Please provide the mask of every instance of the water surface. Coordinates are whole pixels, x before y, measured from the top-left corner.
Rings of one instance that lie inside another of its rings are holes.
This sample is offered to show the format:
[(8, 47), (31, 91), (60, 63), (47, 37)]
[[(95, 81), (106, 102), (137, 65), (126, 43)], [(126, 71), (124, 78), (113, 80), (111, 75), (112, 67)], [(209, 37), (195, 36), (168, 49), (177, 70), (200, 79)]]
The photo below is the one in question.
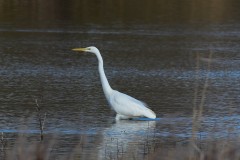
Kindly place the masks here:
[[(158, 142), (170, 147), (174, 144), (185, 142), (192, 136), (193, 114), (194, 107), (203, 106), (203, 118), (201, 122), (202, 126), (196, 135), (202, 138), (212, 136), (219, 138), (239, 135), (240, 129), (239, 124), (240, 82), (240, 59), (239, 52), (240, 24), (238, 20), (239, 3), (235, 1), (221, 1), (217, 4), (212, 1), (209, 5), (202, 2), (181, 3), (161, 1), (157, 2), (151, 1), (147, 4), (141, 2), (133, 5), (129, 2), (115, 2), (119, 5), (108, 2), (78, 2), (74, 0), (62, 3), (55, 1), (48, 3), (42, 1), (38, 3), (27, 1), (20, 4), (16, 1), (0, 1), (0, 8), (0, 102), (0, 131), (4, 133), (7, 138), (20, 133), (24, 133), (38, 137), (39, 130), (37, 115), (35, 108), (35, 100), (37, 98), (43, 112), (47, 114), (44, 132), (48, 135), (56, 135), (59, 142), (57, 149), (59, 155), (66, 155), (80, 142), (82, 136), (87, 137), (81, 154), (83, 158), (94, 159), (104, 159), (121, 154), (117, 147), (121, 147), (121, 153), (132, 151), (137, 154), (137, 158), (144, 158), (146, 143), (151, 143), (153, 147)], [(114, 119), (115, 114), (108, 105), (103, 94), (97, 68), (97, 60), (95, 56), (90, 54), (80, 54), (71, 51), (71, 48), (93, 46), (98, 47), (103, 55), (105, 71), (112, 88), (128, 94), (138, 99), (145, 101), (161, 120), (156, 122), (144, 122), (124, 121), (116, 123)], [(128, 158), (134, 156), (130, 154), (123, 154)], [(202, 96), (204, 96), (204, 102), (201, 106)], [(92, 5), (91, 9), (85, 8)], [(202, 8), (206, 8), (203, 13)]]

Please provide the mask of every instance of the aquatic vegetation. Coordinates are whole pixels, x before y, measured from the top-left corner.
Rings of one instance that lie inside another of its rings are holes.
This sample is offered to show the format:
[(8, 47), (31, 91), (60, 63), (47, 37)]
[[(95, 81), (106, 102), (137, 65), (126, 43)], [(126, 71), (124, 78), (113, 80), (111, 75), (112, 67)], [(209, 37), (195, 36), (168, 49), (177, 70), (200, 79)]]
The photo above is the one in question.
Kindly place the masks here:
[[(214, 159), (221, 160), (225, 159), (238, 160), (240, 157), (240, 143), (239, 139), (235, 139), (231, 138), (227, 139), (217, 139), (211, 138), (203, 140), (197, 138), (193, 144), (192, 140), (179, 142), (172, 140), (172, 145), (167, 144), (166, 142), (155, 139), (150, 138), (143, 141), (137, 141), (134, 143), (125, 144), (121, 142), (117, 139), (109, 139), (109, 140), (103, 149), (103, 153), (99, 152), (99, 148), (97, 146), (98, 142), (96, 140), (95, 143), (96, 147), (90, 147), (89, 142), (91, 138), (86, 136), (82, 136), (76, 139), (76, 142), (72, 148), (67, 152), (62, 153), (61, 148), (64, 144), (55, 137), (51, 135), (46, 136), (43, 141), (37, 141), (30, 138), (26, 135), (21, 135), (16, 139), (12, 143), (12, 140), (4, 137), (4, 134), (2, 134), (1, 143), (1, 150), (0, 155), (1, 159), (6, 160), (11, 160), (16, 159), (20, 160), (35, 159), (41, 160), (60, 159), (66, 160), (81, 159), (143, 159), (156, 160), (154, 159), (179, 160), (191, 159), (196, 160), (210, 160)], [(128, 145), (128, 149), (126, 150), (123, 145)]]

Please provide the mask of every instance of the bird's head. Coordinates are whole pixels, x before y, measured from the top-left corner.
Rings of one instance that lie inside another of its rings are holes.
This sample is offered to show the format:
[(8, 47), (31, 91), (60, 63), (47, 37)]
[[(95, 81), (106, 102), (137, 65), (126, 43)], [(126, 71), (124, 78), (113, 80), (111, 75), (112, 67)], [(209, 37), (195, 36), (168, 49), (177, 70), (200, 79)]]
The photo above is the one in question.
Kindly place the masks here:
[(92, 46), (84, 48), (77, 48), (71, 49), (74, 51), (82, 52), (86, 52), (95, 53), (100, 51), (96, 48), (97, 47)]

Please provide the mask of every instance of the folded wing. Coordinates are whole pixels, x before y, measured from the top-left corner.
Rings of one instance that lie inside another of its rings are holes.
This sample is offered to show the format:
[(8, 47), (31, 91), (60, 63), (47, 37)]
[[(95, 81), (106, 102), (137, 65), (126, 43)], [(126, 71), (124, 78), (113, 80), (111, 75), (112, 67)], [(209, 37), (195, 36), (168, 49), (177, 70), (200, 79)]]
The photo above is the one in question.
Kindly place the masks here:
[(131, 117), (142, 117), (142, 116), (150, 118), (156, 118), (156, 114), (150, 109), (148, 107), (145, 103), (134, 98), (125, 94), (114, 90), (114, 92), (111, 97), (110, 99), (110, 103), (114, 110), (119, 114)]

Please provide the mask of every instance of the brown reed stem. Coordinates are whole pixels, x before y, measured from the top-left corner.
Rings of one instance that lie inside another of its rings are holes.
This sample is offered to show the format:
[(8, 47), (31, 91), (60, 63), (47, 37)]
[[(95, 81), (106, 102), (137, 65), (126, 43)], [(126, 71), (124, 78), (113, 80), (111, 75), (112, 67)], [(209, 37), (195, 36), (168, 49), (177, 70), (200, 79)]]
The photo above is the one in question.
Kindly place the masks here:
[(38, 116), (39, 125), (40, 133), (40, 141), (43, 141), (43, 138), (44, 126), (46, 118), (46, 111), (44, 114), (44, 118), (42, 118), (41, 111), (41, 109), (38, 103), (37, 99), (35, 99), (36, 107), (35, 106)]
[[(200, 153), (201, 153), (201, 151), (198, 147), (198, 149), (195, 148), (197, 147), (195, 143), (196, 143), (196, 134), (198, 131), (201, 125), (201, 120), (203, 112), (205, 100), (206, 100), (207, 89), (209, 84), (209, 77), (211, 66), (212, 54), (214, 53), (210, 52), (208, 60), (207, 71), (206, 78), (204, 83), (203, 88), (201, 95), (200, 103), (199, 105), (197, 104), (198, 96), (198, 78), (199, 64), (199, 58), (200, 60), (198, 53), (197, 56), (196, 73), (196, 83), (194, 95), (193, 108), (193, 116), (192, 133), (192, 138), (191, 136), (192, 145), (196, 147), (193, 147)], [(202, 154), (201, 156), (203, 156)]]

